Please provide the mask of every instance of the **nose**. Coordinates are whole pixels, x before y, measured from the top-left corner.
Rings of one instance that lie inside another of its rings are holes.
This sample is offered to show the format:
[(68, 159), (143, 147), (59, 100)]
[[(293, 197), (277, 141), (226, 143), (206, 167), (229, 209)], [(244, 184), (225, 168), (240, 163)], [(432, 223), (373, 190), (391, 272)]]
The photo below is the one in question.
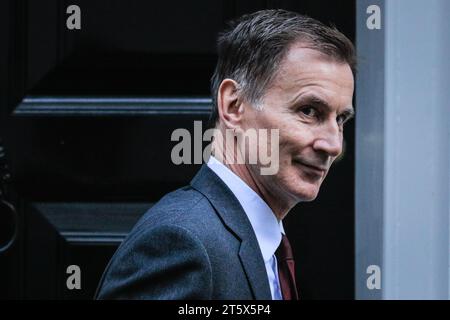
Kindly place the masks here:
[(342, 141), (343, 137), (338, 124), (334, 121), (331, 121), (325, 125), (318, 128), (319, 131), (317, 136), (318, 136), (313, 145), (313, 147), (316, 151), (325, 153), (331, 157), (336, 157), (340, 155), (342, 151)]

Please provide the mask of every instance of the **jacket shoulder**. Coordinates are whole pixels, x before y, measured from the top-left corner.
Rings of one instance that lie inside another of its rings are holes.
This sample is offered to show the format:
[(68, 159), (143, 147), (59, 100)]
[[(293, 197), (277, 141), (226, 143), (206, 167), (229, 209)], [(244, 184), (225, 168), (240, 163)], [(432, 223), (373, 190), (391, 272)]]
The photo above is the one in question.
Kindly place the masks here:
[(159, 225), (172, 225), (179, 226), (201, 236), (209, 232), (217, 232), (217, 229), (223, 229), (223, 225), (214, 208), (206, 197), (196, 190), (188, 186), (177, 190), (166, 195), (146, 212), (133, 229), (132, 233), (142, 228), (150, 228)]
[(211, 265), (205, 248), (200, 240), (190, 231), (180, 226), (168, 225), (160, 225), (150, 229), (142, 229), (131, 234), (122, 244), (107, 267), (100, 283), (96, 299), (211, 299), (212, 291), (212, 278)]

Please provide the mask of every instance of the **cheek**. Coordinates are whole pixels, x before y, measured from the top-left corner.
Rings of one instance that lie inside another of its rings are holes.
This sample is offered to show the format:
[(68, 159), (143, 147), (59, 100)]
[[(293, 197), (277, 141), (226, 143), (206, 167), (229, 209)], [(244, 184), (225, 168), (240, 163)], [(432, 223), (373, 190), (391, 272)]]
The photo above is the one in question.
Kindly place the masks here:
[(298, 127), (288, 129), (281, 131), (280, 129), (280, 158), (282, 154), (284, 157), (289, 156), (289, 157), (296, 156), (300, 155), (304, 149), (312, 145), (314, 140), (312, 132), (307, 128), (303, 126), (296, 126)]

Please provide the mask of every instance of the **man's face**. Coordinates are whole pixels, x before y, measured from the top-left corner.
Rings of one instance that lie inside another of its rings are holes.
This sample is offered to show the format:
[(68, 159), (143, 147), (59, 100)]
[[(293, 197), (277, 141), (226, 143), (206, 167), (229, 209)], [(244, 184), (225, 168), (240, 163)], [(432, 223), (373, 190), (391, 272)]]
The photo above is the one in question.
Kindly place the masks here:
[(315, 199), (332, 163), (342, 151), (343, 135), (343, 124), (352, 110), (352, 99), (354, 87), (354, 82), (352, 72), (348, 64), (336, 62), (317, 51), (303, 47), (300, 43), (292, 46), (282, 63), (279, 71), (271, 86), (267, 89), (262, 102), (263, 109), (259, 111), (250, 106), (246, 107), (242, 124), (243, 129), (254, 128), (279, 129), (279, 169), (277, 175), (260, 175), (259, 165), (250, 166), (251, 175), (257, 180), (260, 185), (274, 196), (286, 198), (296, 202), (301, 201), (311, 201)]

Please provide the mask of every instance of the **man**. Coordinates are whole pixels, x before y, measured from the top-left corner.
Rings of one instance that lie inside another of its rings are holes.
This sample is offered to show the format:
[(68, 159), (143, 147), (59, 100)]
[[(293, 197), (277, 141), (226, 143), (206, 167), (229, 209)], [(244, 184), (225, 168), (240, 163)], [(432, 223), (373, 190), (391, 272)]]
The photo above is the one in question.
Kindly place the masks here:
[[(241, 156), (246, 159), (241, 148), (213, 141), (213, 155), (189, 185), (165, 196), (143, 216), (112, 258), (101, 281), (97, 297), (103, 299), (119, 298), (146, 299), (298, 299), (291, 248), (283, 229), (282, 220), (297, 202), (314, 200), (332, 163), (342, 151), (343, 125), (353, 114), (352, 103), (355, 59), (353, 45), (345, 36), (313, 19), (283, 10), (265, 10), (241, 17), (218, 40), (218, 63), (212, 81), (212, 93), (214, 105), (212, 120), (218, 132), (225, 136), (225, 132), (231, 130), (237, 142), (247, 130), (278, 130), (280, 142), (277, 146), (279, 166), (275, 174), (261, 175), (261, 160), (255, 163), (234, 161)], [(264, 147), (258, 141), (258, 148)]]

